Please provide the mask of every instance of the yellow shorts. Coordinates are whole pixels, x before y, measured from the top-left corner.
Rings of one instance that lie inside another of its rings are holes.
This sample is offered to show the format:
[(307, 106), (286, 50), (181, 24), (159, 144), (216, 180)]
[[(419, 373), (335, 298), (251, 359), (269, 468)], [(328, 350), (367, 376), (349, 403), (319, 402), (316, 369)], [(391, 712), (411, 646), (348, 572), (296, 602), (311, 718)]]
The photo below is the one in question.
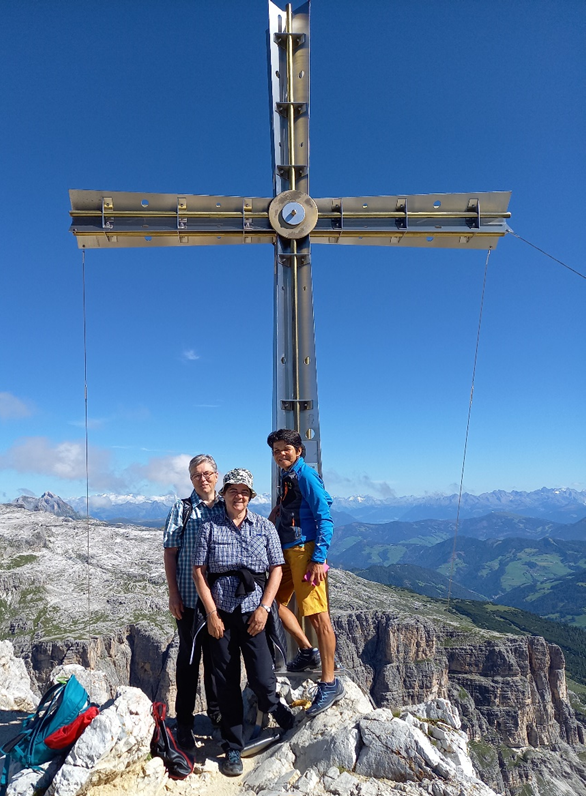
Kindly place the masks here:
[(328, 611), (327, 593), (325, 580), (316, 586), (303, 579), (308, 567), (314, 548), (314, 542), (306, 542), (306, 543), (282, 550), (286, 562), (282, 568), (282, 580), (275, 599), (280, 604), (287, 605), (295, 592), (299, 614), (304, 617)]

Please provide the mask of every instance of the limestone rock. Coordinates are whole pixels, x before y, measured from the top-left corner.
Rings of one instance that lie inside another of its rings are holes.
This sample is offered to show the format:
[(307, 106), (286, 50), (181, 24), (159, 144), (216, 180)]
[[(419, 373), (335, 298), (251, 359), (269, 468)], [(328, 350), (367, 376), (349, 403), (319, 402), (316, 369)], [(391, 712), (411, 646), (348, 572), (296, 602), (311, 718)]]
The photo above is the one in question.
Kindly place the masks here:
[(88, 727), (70, 752), (63, 765), (56, 775), (48, 792), (48, 796), (73, 796), (84, 791), (88, 786), (110, 781), (124, 771), (134, 765), (145, 760), (150, 751), (150, 743), (154, 728), (150, 701), (141, 690), (129, 687), (121, 687), (118, 692), (116, 699), (112, 705), (101, 712)]
[(55, 683), (74, 675), (80, 684), (84, 687), (88, 694), (91, 702), (100, 705), (108, 701), (112, 695), (112, 685), (108, 680), (104, 672), (100, 671), (91, 671), (78, 664), (67, 664), (56, 667), (51, 673), (51, 681)]
[(403, 712), (418, 716), (423, 719), (433, 720), (442, 722), (457, 730), (461, 729), (461, 720), (457, 710), (448, 700), (438, 698), (421, 704), (415, 705), (407, 705), (402, 708)]
[(46, 764), (39, 767), (39, 770), (33, 770), (28, 768), (19, 770), (15, 770), (19, 766), (11, 767), (11, 775), (7, 790), (7, 796), (35, 796), (39, 793), (44, 793), (49, 786), (59, 768), (63, 764), (64, 757), (61, 756)]
[[(294, 728), (287, 742), (267, 751), (261, 763), (245, 777), (242, 788), (244, 793), (252, 791), (260, 796), (276, 793), (275, 782), (287, 787), (287, 793), (333, 794), (337, 796), (383, 796), (400, 793), (410, 796), (462, 796), (495, 796), (495, 792), (477, 778), (468, 753), (466, 734), (459, 729), (460, 720), (456, 710), (447, 700), (437, 699), (400, 712), (400, 718), (387, 708), (372, 709), (355, 684), (343, 677), (347, 695), (328, 710)], [(309, 687), (307, 683), (292, 691), (291, 696), (299, 698)]]
[(13, 646), (9, 640), (0, 641), (0, 710), (30, 712), (34, 711), (38, 703), (38, 699), (32, 691), (30, 680), (24, 661), (15, 656)]
[(380, 709), (359, 721), (360, 734), (363, 745), (356, 766), (356, 772), (365, 776), (389, 779), (400, 782), (412, 781), (417, 782), (423, 779), (432, 779), (436, 777), (448, 779), (450, 775), (450, 767), (423, 732), (417, 727), (410, 723), (394, 717), (391, 712), (385, 709)]

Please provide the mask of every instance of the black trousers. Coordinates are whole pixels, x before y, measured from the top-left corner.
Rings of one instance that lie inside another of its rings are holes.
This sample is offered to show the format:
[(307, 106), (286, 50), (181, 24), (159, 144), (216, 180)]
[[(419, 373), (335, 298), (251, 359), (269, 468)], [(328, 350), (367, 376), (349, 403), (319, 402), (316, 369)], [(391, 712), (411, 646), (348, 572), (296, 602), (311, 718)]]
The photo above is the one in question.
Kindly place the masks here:
[(221, 727), (224, 749), (243, 750), (243, 704), (240, 683), (241, 668), (240, 661), (240, 652), (244, 660), (249, 685), (257, 697), (259, 710), (269, 713), (275, 709), (279, 701), (276, 692), (276, 680), (272, 660), (264, 630), (254, 637), (248, 633), (247, 624), (251, 613), (242, 613), (238, 607), (233, 613), (217, 611), (225, 626), (224, 634), (221, 639), (210, 638), (211, 653), (215, 671), (218, 699), (222, 720)]
[(197, 637), (194, 654), (193, 663), (189, 664), (193, 640), (193, 625), (195, 610), (185, 606), (181, 620), (177, 620), (177, 626), (179, 638), (179, 647), (176, 666), (176, 678), (177, 692), (175, 704), (177, 723), (192, 726), (198, 683), (200, 662), (203, 655), (204, 673), (204, 686), (206, 697), (208, 715), (218, 712), (219, 709), (213, 664), (211, 659), (210, 638), (206, 628), (202, 629)]

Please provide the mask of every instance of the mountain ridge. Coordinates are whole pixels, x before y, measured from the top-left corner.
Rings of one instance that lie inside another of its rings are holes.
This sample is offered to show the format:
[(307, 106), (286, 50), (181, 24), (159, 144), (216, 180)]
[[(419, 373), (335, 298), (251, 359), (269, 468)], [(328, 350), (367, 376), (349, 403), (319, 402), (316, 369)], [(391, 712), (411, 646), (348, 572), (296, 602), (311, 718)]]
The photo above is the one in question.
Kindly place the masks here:
[[(492, 511), (507, 512), (563, 523), (576, 522), (586, 517), (586, 490), (581, 491), (565, 487), (543, 487), (532, 492), (496, 490), (475, 495), (468, 493), (462, 495), (460, 514), (461, 519), (479, 517)], [(369, 496), (334, 497), (333, 511), (352, 516), (356, 521), (388, 522), (400, 520), (407, 522), (425, 519), (455, 519), (458, 505), (458, 494), (447, 495), (395, 496), (380, 498)], [(122, 516), (128, 519), (164, 519), (176, 497), (170, 494), (159, 496), (101, 494), (90, 496), (90, 513), (97, 519), (108, 519)], [(266, 516), (271, 508), (271, 496), (265, 493), (257, 496), (251, 504), (252, 509)], [(65, 500), (80, 513), (85, 513), (85, 497), (71, 497)]]

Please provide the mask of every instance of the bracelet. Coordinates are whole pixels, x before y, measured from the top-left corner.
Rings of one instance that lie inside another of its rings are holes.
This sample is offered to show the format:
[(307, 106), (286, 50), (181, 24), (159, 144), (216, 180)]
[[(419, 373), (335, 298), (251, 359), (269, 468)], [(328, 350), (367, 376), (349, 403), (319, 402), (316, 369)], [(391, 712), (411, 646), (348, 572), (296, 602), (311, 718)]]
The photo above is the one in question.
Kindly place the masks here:
[(217, 609), (213, 609), (213, 610), (207, 613), (206, 615), (206, 619), (211, 615), (215, 613), (217, 613)]
[(267, 612), (269, 615), (271, 612), (271, 607), (267, 606), (266, 604), (260, 603), (260, 607), (264, 608)]

